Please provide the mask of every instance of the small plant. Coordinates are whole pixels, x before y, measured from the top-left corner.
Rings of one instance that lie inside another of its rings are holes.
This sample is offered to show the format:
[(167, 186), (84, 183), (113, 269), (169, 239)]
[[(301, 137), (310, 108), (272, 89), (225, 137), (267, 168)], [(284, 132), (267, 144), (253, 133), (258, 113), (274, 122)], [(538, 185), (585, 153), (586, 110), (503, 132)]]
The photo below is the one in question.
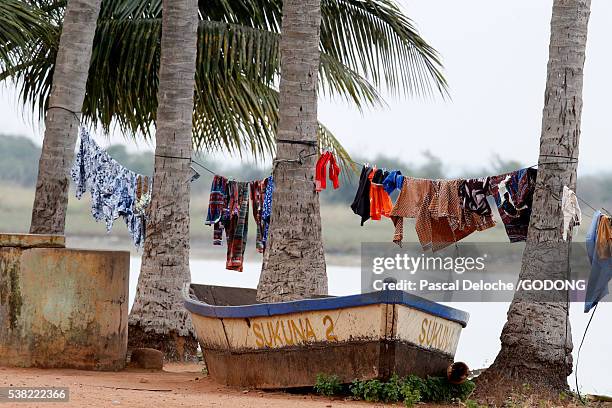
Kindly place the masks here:
[[(467, 381), (461, 384), (451, 384), (445, 377), (433, 377), (423, 378), (413, 375), (404, 378), (394, 375), (386, 382), (382, 382), (378, 380), (374, 380), (362, 381), (356, 380), (350, 385), (349, 389), (354, 398), (364, 400), (370, 402), (394, 402), (403, 401), (406, 406), (410, 407), (419, 402), (456, 403), (467, 400), (475, 388), (475, 384), (471, 381)], [(467, 408), (479, 408), (476, 403), (468, 400), (465, 404)]]
[(399, 376), (396, 374), (394, 374), (387, 383), (383, 383), (382, 392), (382, 400), (385, 402), (397, 402), (401, 400), (401, 390), (403, 383)]
[(403, 384), (400, 390), (401, 395), (403, 399), (404, 405), (408, 408), (410, 408), (421, 401), (421, 395), (419, 389), (414, 389), (408, 384)]
[(363, 399), (364, 381), (355, 380), (349, 385), (349, 390), (354, 398), (357, 399)]
[(342, 390), (342, 385), (338, 377), (335, 375), (317, 374), (316, 381), (314, 387), (315, 392), (320, 395), (327, 396), (331, 396), (339, 394)]
[(363, 395), (363, 400), (370, 402), (376, 402), (383, 401), (383, 384), (378, 380), (370, 380), (365, 382), (364, 386)]

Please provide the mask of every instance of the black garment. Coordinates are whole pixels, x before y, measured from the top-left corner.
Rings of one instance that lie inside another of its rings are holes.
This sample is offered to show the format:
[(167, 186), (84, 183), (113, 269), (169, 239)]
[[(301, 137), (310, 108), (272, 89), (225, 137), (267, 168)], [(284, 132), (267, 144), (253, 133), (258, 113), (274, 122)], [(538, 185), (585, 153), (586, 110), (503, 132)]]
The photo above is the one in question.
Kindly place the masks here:
[(476, 213), (481, 216), (489, 216), (491, 213), (491, 209), (487, 200), (490, 190), (490, 182), (488, 177), (484, 178), (463, 180), (460, 184), (458, 192), (462, 208)]
[(371, 168), (364, 166), (361, 173), (358, 187), (353, 203), (351, 204), (351, 208), (355, 214), (361, 216), (361, 225), (370, 218), (370, 185), (371, 183), (368, 177), (372, 170)]
[(372, 178), (371, 182), (375, 184), (382, 184), (384, 180), (388, 174), (388, 172), (380, 169), (378, 169), (374, 174), (374, 175)]

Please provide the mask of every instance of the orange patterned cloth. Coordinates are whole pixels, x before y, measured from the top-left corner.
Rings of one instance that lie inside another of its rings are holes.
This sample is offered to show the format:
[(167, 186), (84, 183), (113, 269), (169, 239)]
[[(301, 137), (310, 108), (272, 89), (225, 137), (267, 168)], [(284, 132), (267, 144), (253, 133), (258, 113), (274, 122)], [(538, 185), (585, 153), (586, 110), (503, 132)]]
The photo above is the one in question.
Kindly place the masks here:
[(464, 238), (476, 230), (484, 230), (495, 225), (491, 215), (485, 217), (463, 209), (458, 193), (461, 180), (436, 180), (418, 179), (406, 177), (398, 199), (391, 211), (390, 215), (395, 227), (393, 241), (401, 245), (403, 237), (403, 218), (415, 218), (417, 235), (424, 250), (430, 249), (436, 251), (444, 248)]
[(393, 204), (389, 195), (384, 189), (383, 185), (372, 182), (372, 180), (377, 170), (371, 171), (368, 177), (371, 181), (370, 188), (370, 218), (373, 220), (381, 220), (381, 216), (389, 217), (393, 206)]
[(612, 219), (606, 215), (602, 215), (600, 218), (597, 229), (596, 242), (597, 254), (600, 260), (608, 259), (612, 257)]

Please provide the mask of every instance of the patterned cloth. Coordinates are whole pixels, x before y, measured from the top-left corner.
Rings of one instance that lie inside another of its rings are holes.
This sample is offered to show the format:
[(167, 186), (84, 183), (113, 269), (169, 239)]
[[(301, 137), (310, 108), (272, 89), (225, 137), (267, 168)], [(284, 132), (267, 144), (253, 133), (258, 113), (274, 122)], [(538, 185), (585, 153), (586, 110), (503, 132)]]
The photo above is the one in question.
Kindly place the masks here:
[(491, 193), (495, 199), (499, 214), (505, 226), (510, 242), (526, 241), (531, 214), (531, 210), (537, 175), (537, 169), (527, 168), (511, 173), (490, 178), (490, 187)]
[(228, 179), (222, 176), (216, 175), (213, 178), (209, 200), (209, 205), (205, 225), (214, 225), (213, 238), (213, 245), (221, 245), (224, 225), (223, 221), (227, 221), (229, 214), (227, 213), (228, 199)]
[(609, 282), (612, 278), (612, 258), (599, 256), (602, 255), (610, 255), (605, 253), (600, 255), (602, 242), (606, 242), (606, 247), (609, 248), (610, 241), (612, 240), (612, 235), (610, 232), (610, 218), (604, 215), (600, 211), (596, 211), (589, 229), (586, 236), (586, 246), (589, 259), (591, 263), (591, 270), (586, 290), (584, 310), (585, 313), (589, 312), (602, 298), (608, 294), (608, 286)]
[[(129, 233), (137, 247), (141, 247), (144, 243), (146, 219), (142, 208), (136, 211), (137, 197), (137, 185), (139, 178), (143, 177), (127, 169), (112, 158), (92, 140), (86, 128), (80, 128), (80, 141), (74, 163), (71, 170), (71, 177), (75, 185), (76, 198), (80, 199), (85, 192), (89, 191), (92, 199), (91, 212), (96, 221), (104, 221), (108, 233), (111, 230), (114, 222), (118, 217), (123, 217)], [(150, 181), (146, 191), (151, 191)]]
[(248, 231), (249, 197), (249, 182), (244, 182), (228, 181), (228, 189), (230, 193), (230, 217), (225, 226), (227, 245), (227, 254), (226, 269), (230, 270), (243, 271), (244, 253), (246, 246)]
[(403, 239), (403, 218), (415, 218), (417, 235), (424, 250), (438, 251), (464, 238), (476, 230), (484, 230), (495, 225), (491, 216), (480, 216), (469, 211), (465, 211), (461, 206), (458, 191), (460, 180), (429, 180), (406, 177), (400, 194), (390, 214), (395, 227), (394, 242), (400, 245)]
[(262, 218), (263, 207), (264, 201), (264, 197), (268, 182), (268, 179), (254, 181), (250, 183), (250, 197), (252, 205), (253, 215), (257, 229), (256, 232), (256, 250), (261, 253), (263, 253), (265, 249), (265, 243), (263, 239), (265, 228), (265, 223)]
[(488, 176), (487, 178), (470, 179), (462, 181), (459, 186), (458, 194), (461, 200), (461, 206), (465, 209), (474, 212), (479, 215), (486, 216), (491, 215), (491, 209), (487, 199), (490, 189), (489, 184), (490, 184)]
[(272, 202), (273, 194), (275, 187), (274, 181), (272, 176), (267, 178), (267, 183), (265, 191), (262, 209), (261, 217), (263, 225), (262, 242), (264, 249), (267, 242), (269, 226), (272, 212)]

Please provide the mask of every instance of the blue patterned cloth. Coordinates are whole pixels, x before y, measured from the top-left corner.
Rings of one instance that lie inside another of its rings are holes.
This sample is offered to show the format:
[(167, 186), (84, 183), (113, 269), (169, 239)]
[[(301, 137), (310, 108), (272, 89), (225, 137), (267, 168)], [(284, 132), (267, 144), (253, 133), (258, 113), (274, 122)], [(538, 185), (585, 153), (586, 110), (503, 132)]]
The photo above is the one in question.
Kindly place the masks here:
[(267, 240), (271, 214), (272, 212), (272, 199), (275, 186), (274, 181), (272, 175), (268, 179), (264, 197), (261, 215), (262, 221), (264, 224), (262, 242), (265, 248)]
[(81, 128), (80, 135), (80, 141), (75, 161), (71, 170), (71, 177), (75, 184), (76, 196), (80, 200), (85, 192), (89, 191), (92, 199), (91, 210), (92, 215), (96, 221), (103, 221), (109, 233), (114, 222), (118, 217), (123, 217), (129, 233), (137, 247), (142, 247), (145, 235), (145, 216), (143, 210), (136, 211), (136, 194), (138, 177), (144, 177), (127, 169), (107, 154), (90, 136), (86, 129)]

